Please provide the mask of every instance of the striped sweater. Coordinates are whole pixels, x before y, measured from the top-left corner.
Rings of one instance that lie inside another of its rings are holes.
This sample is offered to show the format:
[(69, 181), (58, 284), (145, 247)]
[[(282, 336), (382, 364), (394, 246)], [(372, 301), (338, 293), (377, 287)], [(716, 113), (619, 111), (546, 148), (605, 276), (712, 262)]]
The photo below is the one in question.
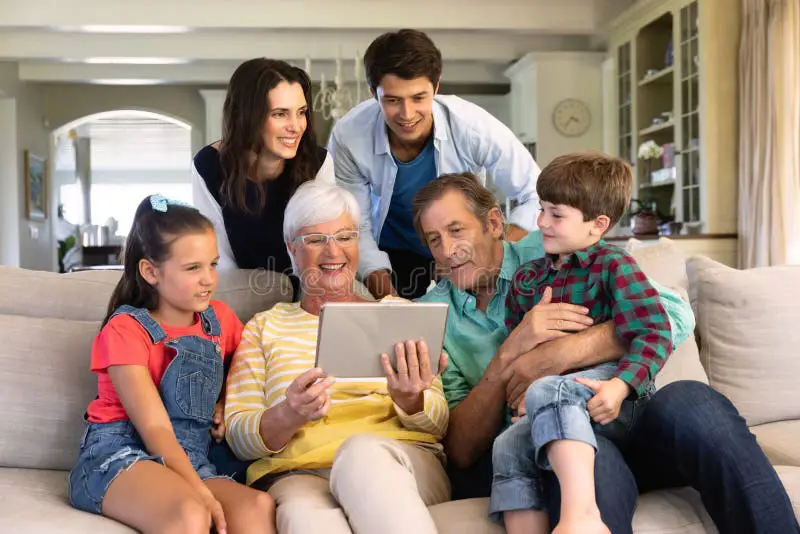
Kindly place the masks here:
[(279, 303), (269, 310), (256, 315), (247, 323), (230, 369), (226, 388), (225, 417), (228, 441), (236, 455), (243, 459), (257, 459), (248, 469), (247, 482), (251, 483), (267, 474), (298, 469), (330, 468), (335, 452), (345, 439), (359, 433), (371, 433), (405, 441), (436, 443), (445, 435), (449, 413), (439, 377), (424, 394), (424, 410), (417, 414), (408, 415), (393, 403), (388, 393), (385, 379), (339, 379), (329, 390), (332, 404), (326, 417), (317, 421), (306, 423), (283, 449), (276, 451), (268, 449), (259, 433), (259, 424), (263, 413), (284, 400), (286, 390), (292, 381), (304, 372), (314, 367), (319, 318), (303, 310), (298, 303)]

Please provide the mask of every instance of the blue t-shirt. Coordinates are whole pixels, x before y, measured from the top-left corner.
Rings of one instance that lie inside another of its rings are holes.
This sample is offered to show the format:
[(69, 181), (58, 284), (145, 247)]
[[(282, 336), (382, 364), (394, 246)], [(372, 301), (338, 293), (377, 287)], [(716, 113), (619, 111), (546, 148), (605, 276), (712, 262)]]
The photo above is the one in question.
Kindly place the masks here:
[(432, 137), (418, 156), (409, 162), (402, 162), (393, 157), (398, 169), (387, 216), (382, 229), (379, 242), (379, 249), (392, 249), (407, 250), (424, 256), (428, 258), (432, 258), (430, 251), (422, 242), (413, 227), (412, 202), (415, 195), (422, 187), (436, 178), (435, 152)]

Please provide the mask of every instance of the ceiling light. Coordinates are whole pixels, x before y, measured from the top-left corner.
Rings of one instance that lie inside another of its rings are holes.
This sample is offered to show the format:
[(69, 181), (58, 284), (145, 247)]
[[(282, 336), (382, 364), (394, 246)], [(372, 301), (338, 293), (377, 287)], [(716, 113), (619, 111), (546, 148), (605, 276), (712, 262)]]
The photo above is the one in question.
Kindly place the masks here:
[(109, 78), (105, 79), (91, 79), (89, 83), (103, 85), (125, 85), (129, 86), (142, 85), (155, 85), (164, 83), (167, 81), (162, 79), (140, 78)]
[(141, 34), (163, 34), (186, 33), (192, 30), (191, 28), (184, 26), (150, 25), (84, 25), (76, 27), (64, 27), (58, 28), (67, 31), (78, 31), (90, 33), (118, 33)]
[(156, 57), (89, 57), (84, 60), (85, 63), (94, 64), (127, 64), (134, 65), (138, 64), (145, 65), (168, 65), (189, 63), (189, 60), (184, 58)]

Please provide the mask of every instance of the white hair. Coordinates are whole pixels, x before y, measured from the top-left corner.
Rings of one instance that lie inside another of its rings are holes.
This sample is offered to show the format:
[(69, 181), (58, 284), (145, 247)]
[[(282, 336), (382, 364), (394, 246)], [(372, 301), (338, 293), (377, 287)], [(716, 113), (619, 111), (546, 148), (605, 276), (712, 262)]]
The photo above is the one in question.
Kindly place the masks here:
[(336, 219), (346, 213), (352, 217), (356, 225), (360, 225), (361, 219), (360, 209), (356, 198), (348, 191), (335, 185), (312, 180), (301, 185), (292, 196), (285, 209), (283, 228), (284, 240), (289, 243), (297, 236), (297, 232), (303, 227), (326, 223)]
[[(326, 223), (334, 220), (346, 213), (350, 215), (357, 226), (361, 224), (361, 214), (359, 205), (352, 193), (336, 185), (313, 180), (300, 185), (285, 207), (283, 229), (284, 240), (288, 246), (297, 235), (298, 231), (304, 227)], [(289, 248), (289, 254), (294, 271), (298, 274), (294, 259)]]

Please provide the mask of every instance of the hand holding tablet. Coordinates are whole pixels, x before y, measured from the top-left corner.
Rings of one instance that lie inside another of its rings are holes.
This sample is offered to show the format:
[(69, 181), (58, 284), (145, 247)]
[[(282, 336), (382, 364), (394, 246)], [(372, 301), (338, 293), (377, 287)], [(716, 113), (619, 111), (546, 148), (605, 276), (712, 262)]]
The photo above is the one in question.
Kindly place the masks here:
[[(418, 413), (424, 409), (424, 399), (421, 393), (430, 388), (436, 376), (431, 369), (430, 358), (426, 341), (406, 341), (408, 342), (395, 344), (395, 355), (396, 369), (394, 369), (387, 353), (382, 354), (381, 359), (387, 379), (387, 389), (394, 402), (405, 412), (409, 414)], [(440, 372), (447, 366), (447, 354), (442, 352), (439, 359), (438, 368)]]

